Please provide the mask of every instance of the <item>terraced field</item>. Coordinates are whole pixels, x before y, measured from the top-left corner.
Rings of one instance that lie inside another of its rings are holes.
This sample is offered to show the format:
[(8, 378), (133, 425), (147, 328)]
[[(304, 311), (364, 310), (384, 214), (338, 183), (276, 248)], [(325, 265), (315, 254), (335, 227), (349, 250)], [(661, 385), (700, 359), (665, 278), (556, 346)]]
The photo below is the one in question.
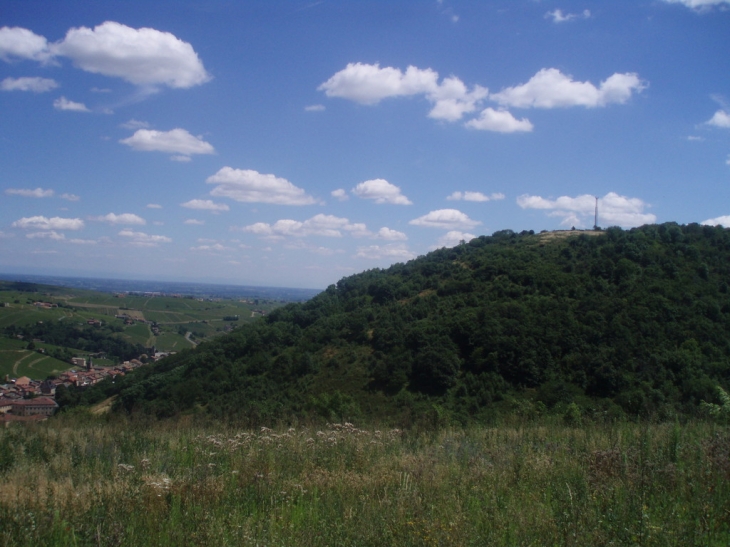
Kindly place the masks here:
[[(119, 295), (71, 288), (36, 285), (36, 292), (13, 290), (14, 284), (0, 280), (0, 374), (15, 376), (27, 375), (35, 379), (69, 369), (71, 364), (28, 349), (28, 340), (19, 340), (3, 337), (6, 327), (26, 327), (40, 322), (69, 321), (82, 326), (92, 320), (99, 320), (119, 330), (117, 335), (131, 343), (149, 347), (154, 346), (160, 351), (177, 351), (191, 347), (206, 338), (222, 334), (231, 326), (255, 320), (262, 315), (258, 311), (269, 311), (282, 304), (269, 301), (253, 304), (233, 299), (217, 300), (164, 296)], [(132, 324), (125, 324), (123, 319), (116, 318), (123, 315), (136, 321)], [(151, 322), (156, 322), (159, 335), (152, 334)], [(45, 302), (57, 307), (37, 307), (36, 302)], [(81, 355), (85, 353), (71, 348), (73, 355)], [(35, 343), (38, 348), (43, 347), (43, 343)], [(238, 315), (238, 321), (229, 320)], [(185, 336), (189, 332), (192, 340)]]

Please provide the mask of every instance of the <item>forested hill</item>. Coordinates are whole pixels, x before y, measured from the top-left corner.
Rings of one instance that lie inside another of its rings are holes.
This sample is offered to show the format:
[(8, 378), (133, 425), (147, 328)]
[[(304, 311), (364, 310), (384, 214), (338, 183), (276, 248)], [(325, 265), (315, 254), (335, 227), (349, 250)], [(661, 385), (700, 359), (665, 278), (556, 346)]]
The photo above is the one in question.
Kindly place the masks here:
[(312, 412), (341, 418), (358, 417), (412, 421), (430, 413), (463, 421), (488, 417), (497, 412), (557, 412), (574, 401), (586, 415), (639, 415), (670, 416), (675, 412), (694, 413), (701, 400), (714, 401), (716, 386), (730, 383), (730, 231), (720, 227), (668, 224), (643, 226), (629, 231), (517, 233), (505, 230), (383, 270), (372, 270), (344, 278), (308, 302), (279, 308), (262, 321), (237, 328), (233, 333), (140, 370), (113, 386), (99, 386), (109, 393), (118, 392), (117, 409), (148, 412), (164, 416), (195, 409), (219, 416), (244, 416), (256, 422)]

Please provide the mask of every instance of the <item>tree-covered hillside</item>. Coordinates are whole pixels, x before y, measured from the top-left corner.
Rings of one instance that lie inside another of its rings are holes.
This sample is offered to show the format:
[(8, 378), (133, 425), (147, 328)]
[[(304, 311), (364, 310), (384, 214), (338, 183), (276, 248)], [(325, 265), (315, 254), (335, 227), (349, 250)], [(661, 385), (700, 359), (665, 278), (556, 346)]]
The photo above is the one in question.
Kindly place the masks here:
[(261, 321), (237, 328), (232, 334), (181, 353), (132, 374), (115, 385), (100, 386), (86, 398), (118, 393), (117, 407), (129, 411), (144, 411), (163, 416), (194, 408), (222, 416), (247, 416), (253, 421), (310, 412), (343, 417), (359, 415), (405, 421), (418, 419), (424, 412), (464, 420), (487, 417), (497, 411), (550, 412), (575, 402), (582, 412), (597, 415), (694, 413), (702, 400), (714, 400), (716, 386), (730, 384), (730, 231), (719, 227), (667, 223), (624, 231), (615, 227), (602, 232), (514, 233), (508, 229), (383, 270), (372, 270), (342, 279), (308, 302), (279, 308)]

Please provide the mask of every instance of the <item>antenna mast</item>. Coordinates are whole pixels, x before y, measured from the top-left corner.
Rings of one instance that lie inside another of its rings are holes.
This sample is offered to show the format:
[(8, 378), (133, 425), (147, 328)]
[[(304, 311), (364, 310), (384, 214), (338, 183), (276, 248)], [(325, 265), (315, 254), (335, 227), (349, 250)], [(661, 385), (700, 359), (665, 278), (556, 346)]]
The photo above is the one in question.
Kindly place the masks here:
[(595, 197), (596, 201), (595, 208), (594, 226), (594, 230), (598, 230), (598, 225), (597, 221), (598, 217), (598, 203), (599, 197), (597, 196)]

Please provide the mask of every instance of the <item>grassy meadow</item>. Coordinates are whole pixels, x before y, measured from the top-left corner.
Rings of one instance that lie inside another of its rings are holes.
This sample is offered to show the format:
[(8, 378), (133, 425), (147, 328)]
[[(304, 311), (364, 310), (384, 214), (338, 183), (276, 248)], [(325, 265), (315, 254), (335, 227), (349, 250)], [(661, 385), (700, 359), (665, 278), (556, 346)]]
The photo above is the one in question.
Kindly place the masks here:
[(35, 425), (0, 430), (0, 545), (129, 545), (263, 545), (414, 546), (557, 545), (726, 546), (730, 540), (730, 430), (703, 422), (683, 424), (593, 424), (579, 428), (548, 421), (428, 431), (362, 428), (347, 424), (250, 429), (190, 421), (140, 422), (76, 411)]

